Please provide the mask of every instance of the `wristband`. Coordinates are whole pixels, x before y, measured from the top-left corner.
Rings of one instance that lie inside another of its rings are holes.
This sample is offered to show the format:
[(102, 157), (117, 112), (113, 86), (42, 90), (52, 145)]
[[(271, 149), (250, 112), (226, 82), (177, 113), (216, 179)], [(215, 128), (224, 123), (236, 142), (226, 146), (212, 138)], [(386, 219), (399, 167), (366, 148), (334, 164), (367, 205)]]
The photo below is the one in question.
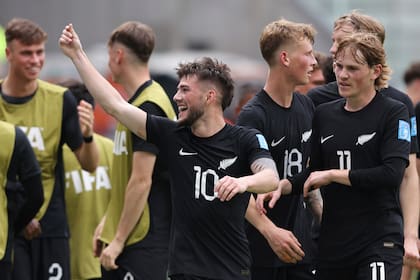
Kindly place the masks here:
[(93, 136), (92, 135), (88, 137), (83, 137), (83, 139), (85, 143), (91, 143), (93, 140)]

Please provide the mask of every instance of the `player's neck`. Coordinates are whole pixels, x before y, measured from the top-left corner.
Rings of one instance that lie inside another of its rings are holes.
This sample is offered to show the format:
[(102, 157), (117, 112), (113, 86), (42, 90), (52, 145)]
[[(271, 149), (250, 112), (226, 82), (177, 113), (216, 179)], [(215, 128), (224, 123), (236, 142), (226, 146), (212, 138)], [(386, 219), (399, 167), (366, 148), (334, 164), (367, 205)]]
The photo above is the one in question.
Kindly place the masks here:
[(364, 94), (359, 94), (359, 95), (346, 98), (345, 110), (352, 112), (355, 112), (360, 110), (367, 106), (374, 98), (376, 94), (376, 90), (374, 90)]
[(124, 89), (127, 93), (129, 98), (130, 98), (135, 94), (139, 87), (145, 83), (147, 81), (151, 79), (149, 72), (147, 68), (142, 68), (138, 69), (132, 69), (129, 71), (124, 72), (124, 76), (123, 80), (121, 84), (123, 85)]
[(7, 75), (2, 83), (2, 90), (3, 94), (10, 96), (17, 97), (23, 97), (31, 95), (36, 91), (38, 85), (37, 80), (25, 81), (20, 80), (12, 76), (8, 75), (8, 77)]
[(290, 107), (292, 102), (295, 85), (291, 83), (289, 79), (282, 75), (274, 75), (273, 73), (269, 73), (264, 89), (273, 101), (279, 105), (286, 108)]
[(205, 114), (192, 124), (191, 129), (192, 133), (196, 136), (206, 138), (206, 137), (210, 137), (214, 135), (220, 131), (225, 125), (226, 124), (224, 119), (223, 114), (206, 114)]

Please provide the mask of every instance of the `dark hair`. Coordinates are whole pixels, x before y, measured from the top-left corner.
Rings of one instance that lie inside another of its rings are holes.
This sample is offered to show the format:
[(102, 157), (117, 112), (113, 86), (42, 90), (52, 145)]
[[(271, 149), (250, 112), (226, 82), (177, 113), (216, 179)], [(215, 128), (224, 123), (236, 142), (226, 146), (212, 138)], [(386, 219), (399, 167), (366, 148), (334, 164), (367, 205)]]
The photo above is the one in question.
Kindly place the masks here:
[(204, 57), (189, 63), (180, 63), (176, 69), (179, 80), (183, 77), (192, 75), (196, 76), (198, 80), (203, 81), (209, 81), (213, 83), (218, 87), (221, 92), (222, 96), (221, 101), (221, 105), (223, 110), (227, 108), (231, 103), (233, 97), (234, 83), (231, 74), (230, 68), (225, 64), (209, 57)]
[(331, 82), (336, 81), (336, 78), (335, 73), (333, 68), (333, 64), (334, 60), (332, 56), (331, 55), (326, 57), (325, 58), (320, 65), (321, 70), (323, 74), (325, 81), (326, 85), (327, 84)]
[(405, 84), (405, 85), (409, 85), (412, 81), (416, 79), (420, 79), (420, 61), (416, 61), (418, 62), (413, 62), (405, 72), (403, 77)]
[(82, 83), (76, 80), (65, 80), (67, 81), (60, 82), (59, 85), (68, 88), (76, 99), (77, 103), (78, 103), (82, 100), (83, 100), (91, 104), (93, 109), (95, 106), (94, 97), (90, 94), (86, 86)]
[(5, 34), (7, 44), (11, 43), (14, 40), (19, 40), (22, 44), (27, 45), (37, 44), (45, 42), (47, 39), (47, 33), (38, 25), (34, 22), (27, 19), (19, 18), (14, 18), (9, 21), (6, 27)]
[(155, 35), (153, 31), (150, 27), (145, 24), (135, 21), (130, 21), (124, 23), (115, 29), (112, 33), (108, 42), (108, 46), (111, 46), (115, 43), (119, 43), (123, 45), (133, 52), (138, 59), (143, 62), (147, 63), (153, 51), (155, 43)]

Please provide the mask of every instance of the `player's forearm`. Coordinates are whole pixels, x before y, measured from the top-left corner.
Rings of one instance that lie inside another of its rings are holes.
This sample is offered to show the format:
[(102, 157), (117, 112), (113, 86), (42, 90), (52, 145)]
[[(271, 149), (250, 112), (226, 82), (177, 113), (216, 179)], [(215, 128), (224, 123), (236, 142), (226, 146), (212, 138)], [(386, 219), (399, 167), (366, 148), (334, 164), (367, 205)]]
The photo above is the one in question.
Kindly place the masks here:
[(254, 161), (251, 165), (251, 169), (254, 174), (249, 176), (241, 177), (247, 180), (247, 191), (257, 193), (264, 193), (272, 191), (277, 189), (279, 179), (276, 166), (274, 162), (271, 158), (261, 158)]
[(253, 225), (263, 236), (266, 232), (270, 226), (274, 226), (274, 224), (268, 218), (266, 215), (261, 215), (258, 211), (254, 198), (251, 194), (249, 204), (247, 209), (245, 217), (249, 223)]
[(124, 204), (116, 234), (114, 238), (115, 239), (122, 243), (125, 243), (143, 213), (144, 209), (146, 205), (150, 190), (151, 184), (151, 179), (149, 180), (144, 180), (140, 182), (130, 180), (126, 188)]
[(104, 109), (107, 113), (115, 117), (119, 121), (140, 137), (145, 139), (145, 131), (146, 113), (136, 107), (131, 105), (125, 101), (117, 90), (97, 71), (82, 49), (76, 53), (78, 54), (71, 58), (80, 76), (90, 92), (95, 99)]
[(416, 163), (416, 154), (410, 154), (410, 164), (406, 169), (404, 175), (403, 180), (400, 187), (400, 201), (402, 210), (404, 225), (404, 237), (416, 237), (417, 239), (418, 234), (419, 212), (419, 181), (415, 163)]
[(246, 177), (248, 183), (247, 184), (248, 186), (247, 191), (255, 193), (264, 193), (276, 190), (278, 185), (278, 178), (277, 174), (274, 170), (270, 169), (266, 169), (252, 175)]
[(80, 150), (78, 157), (81, 167), (85, 170), (91, 173), (95, 171), (99, 163), (99, 152), (96, 144), (95, 141), (93, 141), (89, 143), (84, 142)]
[(317, 189), (308, 193), (308, 203), (312, 213), (314, 217), (316, 222), (319, 224), (321, 223), (323, 206), (323, 202), (320, 190), (318, 189)]

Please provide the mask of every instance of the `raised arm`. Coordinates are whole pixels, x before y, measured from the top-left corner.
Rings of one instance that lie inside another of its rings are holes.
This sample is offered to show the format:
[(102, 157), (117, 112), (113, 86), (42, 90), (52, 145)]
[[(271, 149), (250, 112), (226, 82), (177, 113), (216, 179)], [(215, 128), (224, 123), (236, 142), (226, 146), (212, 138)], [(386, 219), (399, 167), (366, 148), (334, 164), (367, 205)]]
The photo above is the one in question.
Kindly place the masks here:
[(113, 116), (124, 125), (141, 138), (146, 139), (146, 122), (147, 114), (140, 109), (126, 102), (119, 93), (94, 67), (83, 50), (81, 43), (77, 34), (73, 28), (72, 24), (68, 24), (63, 30), (59, 40), (60, 47), (63, 53), (71, 59), (77, 70), (81, 78), (86, 85), (89, 91), (95, 99), (104, 109), (107, 113)]

